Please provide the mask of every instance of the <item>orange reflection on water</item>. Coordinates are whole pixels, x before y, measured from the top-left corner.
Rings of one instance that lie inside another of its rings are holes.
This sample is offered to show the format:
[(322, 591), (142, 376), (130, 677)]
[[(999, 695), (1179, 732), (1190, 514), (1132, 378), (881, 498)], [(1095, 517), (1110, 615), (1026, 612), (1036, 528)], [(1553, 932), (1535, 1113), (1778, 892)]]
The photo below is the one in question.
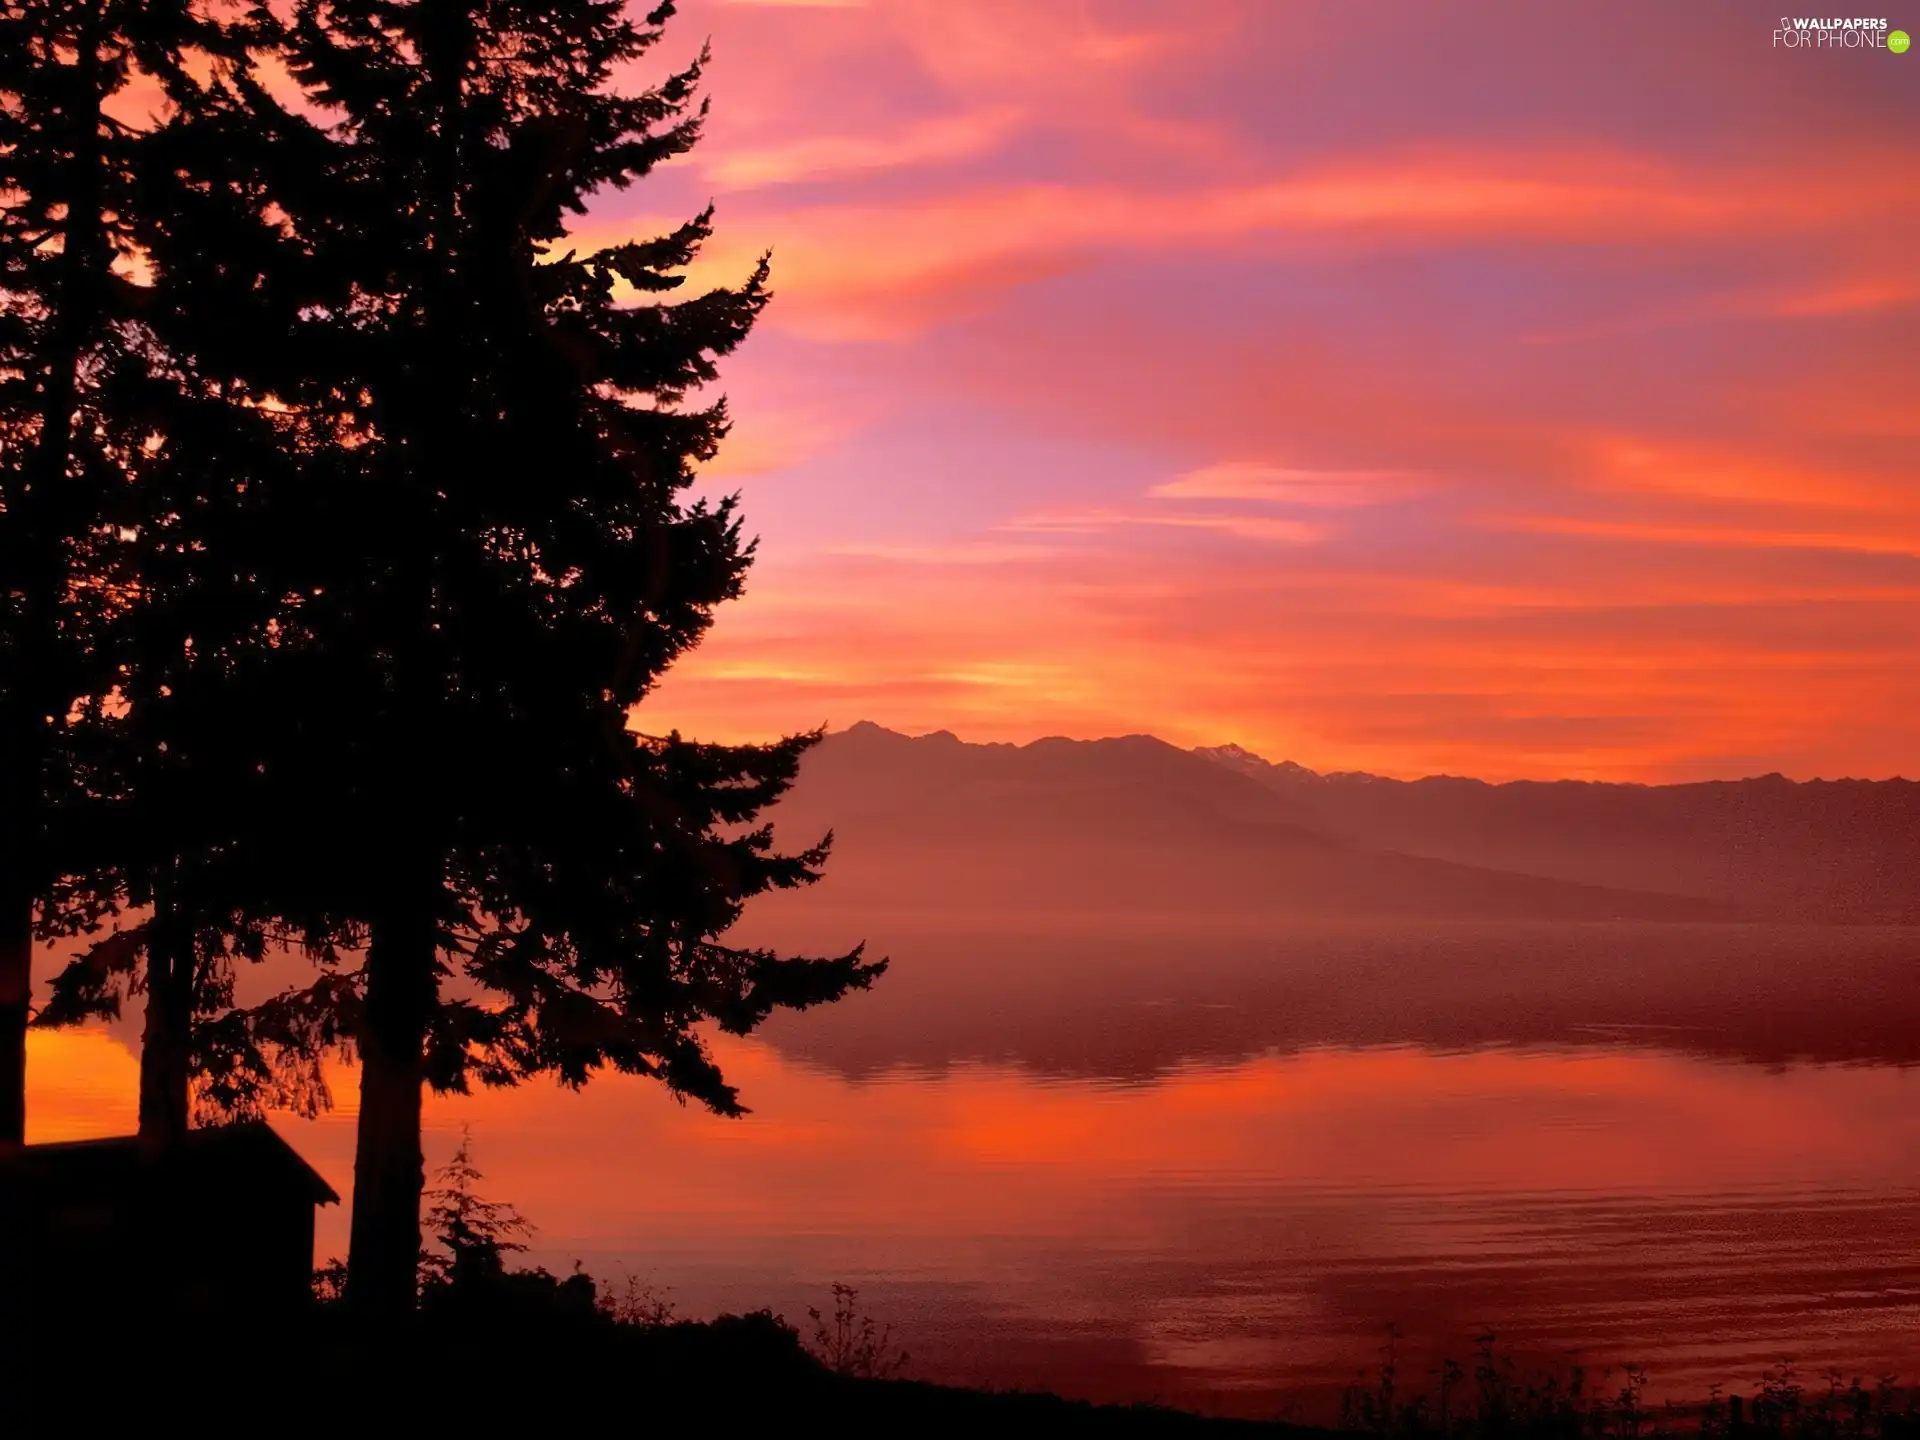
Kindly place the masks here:
[(130, 1133), (137, 1123), (138, 1061), (116, 1039), (99, 1031), (29, 1031), (27, 1046), (29, 1087), (26, 1137), (29, 1143), (48, 1143)]
[[(544, 1235), (596, 1242), (614, 1235), (642, 1237), (667, 1216), (714, 1232), (778, 1223), (804, 1230), (853, 1226), (874, 1237), (944, 1214), (989, 1218), (999, 1226), (1056, 1234), (1065, 1213), (1121, 1207), (1130, 1189), (1185, 1177), (1460, 1191), (1601, 1191), (1897, 1182), (1909, 1173), (1920, 1129), (1920, 1081), (1906, 1068), (1833, 1066), (1777, 1070), (1700, 1062), (1656, 1051), (1433, 1053), (1410, 1047), (1317, 1050), (1177, 1073), (1151, 1084), (1038, 1080), (1017, 1069), (965, 1064), (938, 1078), (900, 1074), (860, 1083), (797, 1064), (754, 1042), (722, 1042), (721, 1057), (754, 1112), (735, 1122), (675, 1104), (657, 1084), (612, 1075), (577, 1093), (544, 1082), (428, 1103), (428, 1163), (441, 1163), (467, 1128), (492, 1189), (539, 1220)], [(31, 1037), (31, 1140), (46, 1141), (128, 1132), (135, 1120), (137, 1062), (116, 1040), (96, 1032), (37, 1032)], [(338, 1108), (313, 1123), (280, 1114), (274, 1123), (348, 1194), (357, 1071), (338, 1065), (330, 1073)]]
[[(1370, 1358), (1382, 1323), (1455, 1344), (1490, 1322), (1524, 1345), (1644, 1362), (1679, 1387), (1748, 1377), (1781, 1355), (1910, 1370), (1920, 1353), (1890, 1321), (1920, 1306), (1920, 1215), (1911, 1181), (1920, 1153), (1920, 1075), (1886, 1065), (1771, 1068), (1632, 1049), (1430, 1051), (1412, 1047), (1316, 1050), (1176, 1071), (1150, 1084), (1041, 1080), (1016, 1067), (972, 1065), (856, 1081), (791, 1061), (758, 1042), (723, 1042), (720, 1056), (755, 1112), (736, 1122), (675, 1105), (658, 1086), (615, 1076), (573, 1094), (547, 1083), (431, 1102), (426, 1150), (437, 1166), (469, 1127), (489, 1196), (510, 1200), (538, 1224), (534, 1261), (651, 1277), (692, 1314), (770, 1304), (796, 1317), (836, 1279), (852, 1280), (896, 1323), (927, 1375), (1258, 1411), (1285, 1395), (1321, 1392)], [(35, 1099), (42, 1139), (130, 1124), (134, 1065), (106, 1036), (37, 1037)], [(314, 1122), (275, 1121), (345, 1195), (351, 1182), (353, 1072), (334, 1073), (341, 1109)], [(321, 1255), (344, 1250), (345, 1208), (322, 1215)]]
[(526, 1207), (550, 1199), (541, 1217), (553, 1231), (590, 1236), (607, 1218), (698, 1210), (708, 1222), (860, 1223), (885, 1229), (908, 1194), (922, 1215), (930, 1205), (1050, 1228), (1049, 1206), (1090, 1197), (1112, 1206), (1127, 1185), (1169, 1176), (1289, 1177), (1318, 1184), (1521, 1191), (1746, 1186), (1782, 1183), (1894, 1181), (1909, 1167), (1888, 1134), (1920, 1129), (1910, 1118), (1920, 1085), (1906, 1069), (1822, 1067), (1776, 1070), (1696, 1061), (1655, 1051), (1433, 1053), (1410, 1047), (1309, 1051), (1226, 1067), (1184, 1069), (1152, 1084), (1038, 1080), (1017, 1069), (964, 1064), (937, 1078), (897, 1074), (864, 1084), (784, 1061), (766, 1047), (723, 1045), (725, 1063), (755, 1112), (730, 1122), (672, 1104), (656, 1086), (614, 1077), (575, 1095), (543, 1084), (432, 1103), (428, 1123), (442, 1150), (463, 1124), (472, 1126), (482, 1160)]

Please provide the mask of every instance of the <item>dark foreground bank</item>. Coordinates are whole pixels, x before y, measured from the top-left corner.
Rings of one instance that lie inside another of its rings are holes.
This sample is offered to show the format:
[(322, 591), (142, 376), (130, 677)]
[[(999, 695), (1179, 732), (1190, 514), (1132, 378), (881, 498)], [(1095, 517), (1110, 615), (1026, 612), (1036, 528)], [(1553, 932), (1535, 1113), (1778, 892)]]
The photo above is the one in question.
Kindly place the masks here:
[(279, 1434), (573, 1435), (578, 1434), (916, 1436), (1036, 1435), (1115, 1436), (1266, 1435), (1308, 1440), (1371, 1436), (1415, 1440), (1920, 1440), (1913, 1404), (1825, 1378), (1806, 1388), (1776, 1379), (1743, 1400), (1717, 1397), (1703, 1407), (1642, 1409), (1629, 1393), (1592, 1395), (1491, 1373), (1454, 1375), (1453, 1395), (1397, 1395), (1389, 1377), (1377, 1377), (1337, 1430), (1199, 1416), (1151, 1406), (1094, 1405), (1046, 1394), (981, 1391), (838, 1370), (786, 1321), (764, 1312), (700, 1322), (624, 1319), (595, 1302), (590, 1281), (549, 1279), (550, 1291), (584, 1303), (533, 1314), (494, 1305), (428, 1308), (405, 1330), (372, 1336), (329, 1305), (271, 1327), (250, 1323), (145, 1326), (106, 1319), (93, 1331), (56, 1333), (10, 1314), (0, 1370), (12, 1398), (11, 1417), (42, 1422), (2, 1433), (37, 1433), (54, 1422), (72, 1433), (216, 1433), (240, 1427)]
[(264, 1329), (246, 1323), (148, 1332), (110, 1324), (90, 1335), (37, 1335), (10, 1315), (11, 1340), (0, 1370), (21, 1409), (76, 1433), (202, 1433), (240, 1426), (283, 1434), (490, 1434), (1045, 1435), (1155, 1436), (1317, 1433), (1286, 1426), (1204, 1418), (1146, 1406), (1097, 1406), (1048, 1395), (974, 1391), (910, 1380), (837, 1373), (807, 1349), (796, 1329), (767, 1313), (642, 1325), (550, 1316), (531, 1322), (425, 1316), (405, 1333), (376, 1338), (359, 1334), (346, 1316), (319, 1311), (297, 1322)]
[[(182, 1240), (193, 1211), (163, 1206), (129, 1232), (95, 1224), (120, 1191), (92, 1183), (39, 1210), (13, 1208), (12, 1263), (0, 1267), (0, 1392), (9, 1397), (0, 1436), (62, 1428), (83, 1433), (222, 1433), (230, 1429), (292, 1434), (570, 1435), (574, 1434), (1113, 1435), (1264, 1434), (1325, 1440), (1332, 1432), (1276, 1422), (1213, 1419), (1150, 1406), (1095, 1405), (1045, 1394), (978, 1391), (917, 1381), (885, 1326), (861, 1311), (856, 1290), (836, 1284), (830, 1313), (809, 1310), (805, 1332), (770, 1312), (682, 1321), (642, 1285), (610, 1295), (590, 1276), (515, 1265), (530, 1225), (509, 1205), (481, 1198), (465, 1145), (431, 1193), (415, 1309), (383, 1318), (347, 1303), (347, 1270), (336, 1261), (310, 1274), (311, 1230), (295, 1252), (253, 1243), (193, 1247)], [(1641, 1371), (1531, 1373), (1483, 1334), (1465, 1361), (1402, 1373), (1394, 1338), (1342, 1399), (1341, 1431), (1412, 1440), (1920, 1440), (1920, 1406), (1892, 1377), (1800, 1376), (1788, 1366), (1772, 1368), (1743, 1397), (1718, 1393), (1694, 1408), (1651, 1407)], [(227, 1240), (250, 1233), (228, 1206), (199, 1218)], [(84, 1148), (88, 1174), (107, 1149)]]
[(767, 1312), (687, 1322), (602, 1296), (589, 1276), (505, 1269), (489, 1251), (482, 1265), (456, 1264), (426, 1270), (419, 1313), (402, 1325), (373, 1331), (326, 1294), (297, 1313), (242, 1315), (69, 1311), (51, 1319), (0, 1307), (0, 1369), (15, 1420), (36, 1416), (41, 1423), (0, 1433), (36, 1433), (52, 1423), (78, 1433), (216, 1433), (239, 1426), (281, 1434), (573, 1435), (594, 1433), (736, 1435), (1266, 1435), (1328, 1440), (1335, 1434), (1441, 1440), (1920, 1440), (1920, 1420), (1910, 1395), (1890, 1385), (1774, 1372), (1745, 1399), (1720, 1396), (1692, 1409), (1643, 1406), (1636, 1372), (1618, 1389), (1572, 1376), (1523, 1377), (1487, 1345), (1469, 1366), (1443, 1366), (1436, 1393), (1403, 1388), (1389, 1365), (1350, 1391), (1339, 1431), (1192, 1415), (1151, 1406), (1094, 1405), (1045, 1394), (973, 1391), (889, 1374), (899, 1358), (857, 1318), (814, 1316), (811, 1336)]

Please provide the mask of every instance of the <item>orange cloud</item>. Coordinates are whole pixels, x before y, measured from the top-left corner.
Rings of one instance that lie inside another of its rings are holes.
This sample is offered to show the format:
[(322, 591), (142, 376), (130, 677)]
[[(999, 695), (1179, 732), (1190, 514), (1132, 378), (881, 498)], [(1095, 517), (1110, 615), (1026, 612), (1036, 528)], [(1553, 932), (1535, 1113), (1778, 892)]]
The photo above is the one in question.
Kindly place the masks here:
[(1507, 516), (1487, 521), (1492, 527), (1546, 534), (1568, 535), (1681, 546), (1799, 550), (1830, 550), (1862, 554), (1920, 557), (1920, 534), (1908, 536), (1851, 532), (1756, 529), (1704, 524), (1685, 525), (1650, 521), (1621, 521), (1562, 516)]
[[(1126, 542), (1141, 526), (1049, 534), (1056, 548), (1029, 557), (1013, 546), (961, 566), (934, 552), (781, 564), (638, 713), (643, 728), (682, 727), (732, 738), (871, 717), (907, 730), (954, 728), (970, 739), (1030, 740), (1046, 733), (1113, 734), (1149, 728), (1177, 743), (1239, 742), (1321, 768), (1605, 778), (1686, 778), (1783, 768), (1802, 775), (1912, 771), (1901, 707), (1920, 702), (1920, 582), (1825, 568), (1824, 556), (1858, 552), (1780, 549), (1771, 577), (1753, 574), (1748, 547), (1703, 548), (1684, 568), (1641, 558), (1669, 543), (1545, 521), (1490, 536), (1487, 558), (1424, 574), (1352, 572), (1339, 552), (1289, 547), (1285, 565), (1263, 563), (1264, 547), (1200, 557)], [(749, 668), (760, 657), (777, 657), (768, 673)]]
[[(1502, 238), (1537, 243), (1694, 242), (1759, 226), (1805, 232), (1884, 213), (1891, 202), (1911, 218), (1920, 205), (1920, 183), (1900, 181), (1863, 191), (1863, 176), (1897, 173), (1894, 166), (1861, 156), (1841, 172), (1785, 184), (1772, 172), (1689, 171), (1642, 157), (1579, 153), (1480, 153), (1373, 156), (1277, 179), (1197, 189), (1137, 190), (1104, 185), (1025, 184), (916, 197), (909, 202), (814, 204), (746, 218), (694, 270), (695, 284), (742, 274), (763, 244), (773, 245), (784, 303), (769, 322), (826, 338), (902, 338), (984, 285), (995, 290), (1078, 263), (1093, 254), (1272, 244), (1336, 235), (1351, 246)], [(893, 141), (809, 140), (738, 160), (749, 174), (777, 174), (779, 166), (870, 156), (878, 165), (912, 136)], [(600, 221), (583, 228), (578, 243), (591, 245), (671, 226), (663, 217), (611, 227)], [(992, 125), (978, 117), (929, 134), (943, 144), (983, 142)], [(736, 162), (723, 153), (711, 163), (722, 168)]]
[(1920, 494), (1911, 475), (1862, 473), (1791, 463), (1777, 456), (1740, 449), (1679, 446), (1627, 436), (1601, 439), (1594, 447), (1600, 473), (1596, 483), (1603, 489), (1695, 498), (1750, 506), (1761, 505), (1911, 515), (1920, 520)]

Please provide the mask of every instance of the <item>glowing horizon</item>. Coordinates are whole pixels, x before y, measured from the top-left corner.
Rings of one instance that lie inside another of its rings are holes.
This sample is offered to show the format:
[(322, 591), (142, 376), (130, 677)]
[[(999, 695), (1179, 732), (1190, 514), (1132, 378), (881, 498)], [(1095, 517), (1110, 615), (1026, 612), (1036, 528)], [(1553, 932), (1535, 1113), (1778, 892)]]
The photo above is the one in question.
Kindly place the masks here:
[(1586, 14), (1400, 4), (1024, 4), (689, 2), (666, 48), (713, 40), (709, 137), (693, 154), (585, 218), (583, 239), (650, 230), (715, 201), (717, 240), (693, 281), (735, 276), (770, 247), (777, 295), (761, 330), (722, 372), (738, 428), (708, 477), (714, 493), (737, 491), (763, 548), (748, 590), (635, 717), (639, 727), (732, 740), (860, 720), (987, 741), (1150, 732), (1179, 745), (1230, 743), (1322, 770), (1650, 780), (1920, 774), (1920, 471), (1915, 465), (1920, 179), (1910, 162), (1920, 61), (1887, 53), (1774, 51), (1771, 17), (1751, 6), (1633, 7)]

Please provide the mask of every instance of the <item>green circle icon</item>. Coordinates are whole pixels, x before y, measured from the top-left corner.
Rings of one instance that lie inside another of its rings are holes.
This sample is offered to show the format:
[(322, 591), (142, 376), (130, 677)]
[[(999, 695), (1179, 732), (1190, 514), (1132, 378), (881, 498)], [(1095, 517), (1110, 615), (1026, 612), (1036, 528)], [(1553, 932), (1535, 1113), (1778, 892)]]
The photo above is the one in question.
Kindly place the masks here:
[(1905, 53), (1909, 48), (1911, 41), (1907, 32), (1900, 30), (1894, 30), (1889, 32), (1887, 39), (1887, 48), (1894, 53), (1898, 54)]

